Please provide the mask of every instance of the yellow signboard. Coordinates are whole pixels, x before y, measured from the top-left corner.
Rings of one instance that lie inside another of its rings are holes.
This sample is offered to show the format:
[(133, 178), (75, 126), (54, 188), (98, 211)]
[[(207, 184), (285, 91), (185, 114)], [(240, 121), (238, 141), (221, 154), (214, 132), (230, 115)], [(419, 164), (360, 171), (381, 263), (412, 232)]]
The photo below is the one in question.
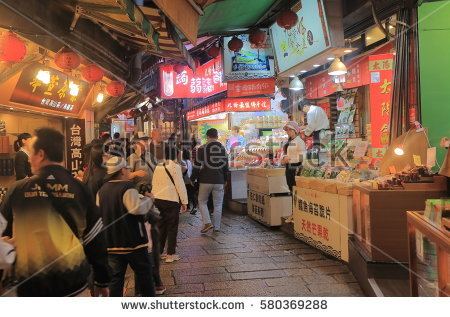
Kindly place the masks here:
[(348, 208), (352, 206), (350, 197), (335, 194), (297, 187), (293, 187), (293, 207), (294, 225), (295, 237), (337, 258), (348, 262)]

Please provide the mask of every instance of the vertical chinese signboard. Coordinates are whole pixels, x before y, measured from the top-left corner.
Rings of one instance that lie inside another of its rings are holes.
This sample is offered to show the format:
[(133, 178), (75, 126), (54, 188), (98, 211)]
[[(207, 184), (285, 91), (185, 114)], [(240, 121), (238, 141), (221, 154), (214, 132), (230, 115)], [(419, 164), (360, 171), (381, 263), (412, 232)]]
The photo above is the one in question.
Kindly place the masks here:
[(294, 225), (295, 237), (339, 259), (348, 261), (348, 231), (347, 208), (344, 207), (348, 197), (335, 194), (297, 187), (293, 187), (293, 207)]
[[(89, 91), (89, 87), (87, 83), (79, 80), (59, 71), (47, 67), (45, 70), (49, 72), (50, 78), (47, 84), (36, 78), (39, 71), (44, 69), (41, 64), (36, 63), (31, 65), (24, 69), (19, 79), (10, 99), (11, 102), (37, 107), (41, 109), (47, 109), (65, 113), (79, 113)], [(79, 87), (76, 95), (70, 93), (70, 83), (74, 83)]]
[(184, 66), (182, 71), (178, 73), (174, 71), (174, 65), (166, 65), (160, 67), (161, 91), (161, 96), (164, 98), (203, 98), (214, 95), (227, 89), (227, 84), (222, 82), (222, 60), (220, 56), (205, 64), (198, 67), (195, 73), (188, 67)]
[(386, 148), (389, 143), (391, 110), (392, 100), (392, 87), (394, 56), (393, 54), (387, 54), (383, 55), (374, 55), (369, 57), (370, 87), (370, 112), (372, 131), (372, 158), (382, 158), (386, 152)]
[(77, 172), (82, 169), (84, 160), (82, 150), (86, 143), (85, 134), (85, 123), (84, 119), (78, 119), (70, 118), (66, 120), (66, 164), (67, 168), (72, 174), (77, 175)]

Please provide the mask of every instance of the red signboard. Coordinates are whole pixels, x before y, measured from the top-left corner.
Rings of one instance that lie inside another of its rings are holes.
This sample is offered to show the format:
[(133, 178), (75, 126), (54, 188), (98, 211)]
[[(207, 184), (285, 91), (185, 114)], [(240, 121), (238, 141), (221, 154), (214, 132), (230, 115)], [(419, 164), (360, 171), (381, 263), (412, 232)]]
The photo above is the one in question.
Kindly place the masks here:
[(215, 114), (226, 111), (225, 110), (224, 104), (224, 100), (220, 100), (222, 101), (215, 102), (194, 110), (187, 112), (186, 117), (188, 121)]
[(222, 112), (244, 112), (267, 111), (271, 111), (271, 102), (270, 98), (242, 98), (236, 99), (230, 98), (226, 98), (226, 99), (216, 102), (207, 105), (197, 109), (187, 112), (186, 117), (187, 120), (193, 120)]
[(274, 94), (275, 90), (275, 78), (263, 78), (261, 79), (256, 79), (236, 81), (228, 81), (228, 97), (243, 97), (259, 95), (266, 94)]
[(270, 98), (247, 98), (233, 99), (227, 98), (225, 101), (225, 111), (240, 111), (244, 112), (265, 111), (271, 111), (271, 105)]
[(390, 119), (392, 99), (392, 88), (393, 74), (394, 54), (386, 54), (384, 55), (374, 55), (369, 57), (369, 68), (371, 81), (370, 86), (370, 111), (372, 131), (372, 143), (373, 153), (378, 153), (374, 156), (381, 158), (384, 154), (384, 150), (389, 143), (390, 123)]
[(188, 67), (184, 66), (182, 71), (179, 73), (174, 72), (174, 65), (166, 65), (160, 67), (161, 88), (161, 94), (162, 98), (205, 98), (223, 91), (227, 90), (227, 84), (222, 82), (222, 60), (220, 56), (203, 65), (198, 67), (195, 73)]
[[(370, 83), (369, 60), (369, 56), (364, 56), (346, 63), (348, 71), (346, 75), (345, 82), (341, 83), (344, 89), (348, 89), (371, 84)], [(305, 83), (305, 91), (308, 99), (316, 99), (331, 95), (337, 91), (338, 84), (334, 83), (331, 75), (330, 77), (326, 71), (320, 74), (306, 78)], [(388, 43), (371, 54), (375, 55), (386, 54), (393, 50), (393, 46), (392, 43)]]

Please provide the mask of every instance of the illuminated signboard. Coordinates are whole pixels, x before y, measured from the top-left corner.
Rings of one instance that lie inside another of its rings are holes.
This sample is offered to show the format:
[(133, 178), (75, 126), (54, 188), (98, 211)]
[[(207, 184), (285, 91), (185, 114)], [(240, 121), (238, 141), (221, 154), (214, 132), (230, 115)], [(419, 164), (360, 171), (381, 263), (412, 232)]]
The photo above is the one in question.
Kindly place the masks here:
[(166, 65), (160, 67), (161, 91), (162, 98), (204, 98), (226, 90), (228, 85), (222, 82), (222, 61), (220, 56), (205, 64), (198, 67), (195, 73), (188, 67), (184, 66), (182, 71), (179, 73), (174, 72), (174, 65)]
[(289, 30), (282, 28), (275, 23), (270, 29), (271, 34), (273, 41), (274, 49), (278, 66), (279, 72), (282, 73), (303, 62), (315, 56), (332, 47), (332, 43), (324, 7), (323, 0), (301, 0), (292, 9), (298, 15), (298, 23)]
[[(21, 75), (10, 99), (11, 102), (27, 105), (40, 108), (53, 110), (66, 113), (79, 113), (89, 91), (89, 85), (85, 82), (77, 79), (57, 70), (47, 67), (43, 68), (41, 64), (35, 63), (24, 69)], [(48, 84), (36, 78), (39, 70), (44, 70), (49, 72)], [(72, 84), (77, 84), (78, 89), (73, 89)], [(77, 90), (77, 95), (73, 95), (75, 90)]]
[(228, 84), (228, 89), (227, 93), (228, 97), (245, 97), (258, 95), (269, 94), (275, 94), (275, 78), (264, 78), (262, 79), (256, 79), (237, 81), (230, 81), (226, 84)]
[(228, 49), (228, 43), (233, 37), (224, 37), (224, 77), (225, 81), (250, 79), (274, 77), (274, 61), (272, 43), (269, 35), (261, 48), (257, 48), (249, 42), (249, 35), (247, 34), (236, 35), (243, 43), (243, 48), (238, 52), (233, 52)]
[(187, 112), (186, 116), (187, 120), (194, 120), (199, 118), (208, 116), (222, 112), (246, 112), (267, 111), (271, 111), (271, 102), (270, 98), (242, 98), (238, 99), (234, 98), (227, 98), (220, 101), (215, 102), (199, 108)]

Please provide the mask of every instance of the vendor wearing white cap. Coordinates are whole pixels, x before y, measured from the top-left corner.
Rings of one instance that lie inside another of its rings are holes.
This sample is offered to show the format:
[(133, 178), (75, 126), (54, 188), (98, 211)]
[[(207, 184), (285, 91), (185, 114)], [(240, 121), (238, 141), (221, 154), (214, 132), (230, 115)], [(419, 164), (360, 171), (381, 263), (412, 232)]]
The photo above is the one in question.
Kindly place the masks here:
[(303, 99), (298, 105), (300, 110), (307, 114), (307, 125), (301, 127), (301, 132), (305, 133), (306, 136), (313, 136), (313, 147), (320, 150), (320, 146), (321, 132), (328, 131), (330, 127), (329, 120), (325, 111), (320, 107), (313, 105), (311, 101), (307, 99)]
[(292, 191), (292, 188), (295, 184), (295, 175), (297, 168), (301, 166), (306, 150), (305, 142), (300, 138), (299, 133), (300, 128), (298, 124), (293, 121), (289, 121), (283, 128), (286, 132), (289, 138), (283, 149), (283, 155), (281, 161), (282, 165), (286, 166), (286, 179), (290, 190)]

